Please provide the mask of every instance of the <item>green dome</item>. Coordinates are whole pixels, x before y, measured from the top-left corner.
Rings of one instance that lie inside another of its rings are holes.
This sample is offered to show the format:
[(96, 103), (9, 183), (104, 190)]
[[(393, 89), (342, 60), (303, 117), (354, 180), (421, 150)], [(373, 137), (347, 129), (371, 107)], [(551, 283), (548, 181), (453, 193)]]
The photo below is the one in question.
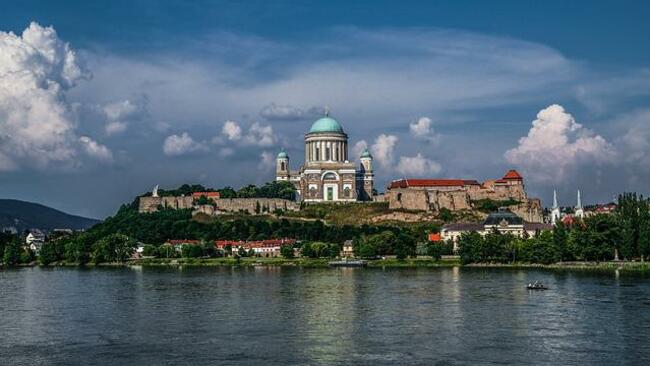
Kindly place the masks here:
[(283, 150), (277, 155), (277, 159), (288, 159), (288, 157), (287, 153)]
[(310, 130), (309, 133), (333, 132), (340, 133), (344, 133), (343, 129), (340, 123), (334, 119), (328, 116), (325, 116), (315, 121)]
[(365, 148), (360, 157), (363, 158), (368, 158), (372, 159), (373, 158), (371, 154), (367, 148)]

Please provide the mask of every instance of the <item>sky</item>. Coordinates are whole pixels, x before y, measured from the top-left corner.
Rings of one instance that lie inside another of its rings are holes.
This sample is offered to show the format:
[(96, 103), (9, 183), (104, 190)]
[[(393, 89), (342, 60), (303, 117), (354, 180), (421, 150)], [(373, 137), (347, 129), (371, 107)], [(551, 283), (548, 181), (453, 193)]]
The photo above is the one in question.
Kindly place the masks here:
[(556, 188), (561, 205), (575, 205), (576, 190), (581, 189), (584, 203), (609, 202), (623, 190), (650, 194), (650, 85), (650, 3), (643, 1), (357, 1), (113, 1), (109, 2), (75, 1), (58, 2), (25, 0), (4, 5), (0, 17), (0, 196), (42, 203), (72, 213), (101, 219), (115, 213), (119, 206), (156, 185), (169, 189), (184, 183), (198, 183), (212, 188), (260, 184), (274, 179), (274, 158), (283, 147), (289, 153), (294, 170), (302, 163), (304, 134), (327, 107), (349, 135), (352, 157), (368, 147), (375, 157), (377, 188), (382, 192), (391, 180), (406, 177), (493, 179), (514, 168), (523, 174), (529, 195), (541, 198), (547, 207)]

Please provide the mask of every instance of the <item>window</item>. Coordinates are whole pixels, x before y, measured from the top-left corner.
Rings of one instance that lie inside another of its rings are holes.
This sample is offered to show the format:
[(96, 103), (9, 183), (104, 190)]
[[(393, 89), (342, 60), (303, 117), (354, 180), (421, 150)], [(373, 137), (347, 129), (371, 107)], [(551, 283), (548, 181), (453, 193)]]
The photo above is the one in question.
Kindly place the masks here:
[(346, 198), (350, 198), (350, 195), (351, 191), (350, 187), (345, 187), (344, 190), (344, 195)]
[(323, 180), (337, 180), (337, 178), (336, 174), (332, 172), (328, 172), (323, 176)]
[(402, 193), (398, 193), (397, 196), (397, 201), (400, 202), (401, 202), (402, 197)]
[(316, 151), (315, 152), (316, 156), (315, 159), (316, 161), (321, 160), (320, 157), (320, 148), (318, 147), (316, 147)]
[(326, 147), (326, 153), (325, 160), (330, 160), (331, 158), (331, 152), (330, 147)]
[(284, 171), (285, 169), (285, 163), (283, 162), (281, 162), (281, 170)]

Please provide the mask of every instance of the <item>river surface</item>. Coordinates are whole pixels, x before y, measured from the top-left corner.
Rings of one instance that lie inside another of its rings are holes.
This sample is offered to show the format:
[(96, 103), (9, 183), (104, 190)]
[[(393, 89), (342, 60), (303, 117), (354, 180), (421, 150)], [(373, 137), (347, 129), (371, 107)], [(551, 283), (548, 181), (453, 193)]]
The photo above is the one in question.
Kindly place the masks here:
[[(148, 268), (54, 269), (30, 268), (0, 271), (0, 365), (250, 365), (346, 365), (351, 364), (384, 365), (424, 364), (429, 365), (530, 364), (567, 365), (650, 365), (650, 277), (534, 270), (453, 268), (427, 269), (383, 269), (222, 268)], [(524, 284), (538, 279), (552, 287), (549, 291), (529, 292)]]

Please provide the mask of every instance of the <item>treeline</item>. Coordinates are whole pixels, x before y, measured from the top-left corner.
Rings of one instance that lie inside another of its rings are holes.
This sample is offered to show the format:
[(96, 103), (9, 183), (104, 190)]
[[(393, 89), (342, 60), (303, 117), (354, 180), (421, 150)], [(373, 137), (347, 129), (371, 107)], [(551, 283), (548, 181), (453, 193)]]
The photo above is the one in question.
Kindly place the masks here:
[(185, 184), (175, 189), (169, 190), (159, 189), (158, 194), (161, 196), (187, 196), (197, 192), (219, 192), (221, 198), (278, 198), (290, 200), (295, 200), (296, 190), (293, 184), (285, 181), (273, 181), (265, 183), (263, 186), (258, 187), (255, 185), (249, 185), (242, 187), (238, 190), (228, 186), (219, 189), (207, 188), (199, 184)]
[(521, 262), (547, 264), (563, 261), (606, 261), (616, 258), (628, 260), (645, 260), (650, 254), (650, 224), (649, 201), (642, 196), (638, 196), (634, 193), (627, 193), (619, 196), (617, 210), (612, 214), (598, 214), (587, 217), (583, 220), (576, 219), (569, 226), (559, 222), (552, 231), (543, 231), (529, 238), (520, 238), (495, 231), (484, 236), (474, 232), (462, 234), (458, 241), (461, 263), (504, 263)]

